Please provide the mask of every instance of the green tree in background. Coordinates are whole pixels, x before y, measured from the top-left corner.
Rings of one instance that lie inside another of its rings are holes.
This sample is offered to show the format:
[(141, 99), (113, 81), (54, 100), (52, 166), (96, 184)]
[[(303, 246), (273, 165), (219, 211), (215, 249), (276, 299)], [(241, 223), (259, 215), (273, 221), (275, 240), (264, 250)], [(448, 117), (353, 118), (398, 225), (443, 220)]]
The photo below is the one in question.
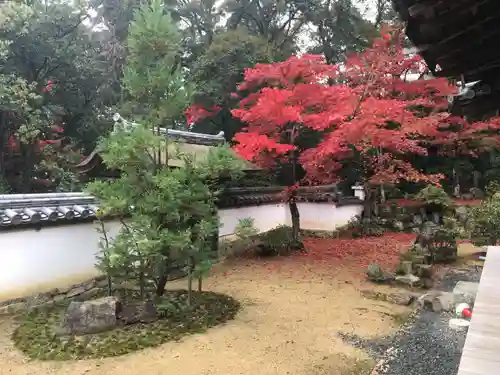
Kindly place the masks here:
[(258, 63), (268, 63), (273, 61), (273, 52), (270, 44), (263, 37), (249, 35), (243, 28), (224, 32), (217, 35), (210, 46), (196, 61), (190, 70), (190, 78), (195, 88), (193, 98), (194, 102), (208, 108), (216, 106), (221, 110), (214, 116), (197, 124), (192, 130), (214, 134), (222, 130), (228, 140), (232, 139), (234, 133), (240, 129), (241, 125), (239, 121), (231, 116), (230, 110), (238, 103), (238, 98), (233, 97), (237, 89), (237, 85), (243, 81), (244, 69), (253, 67)]
[(9, 54), (4, 57), (0, 68), (3, 74), (13, 74), (33, 84), (39, 89), (45, 86), (50, 81), (54, 86), (54, 90), (48, 95), (43, 95), (44, 112), (58, 113), (65, 128), (65, 135), (74, 138), (88, 150), (93, 147), (98, 136), (103, 130), (97, 123), (98, 114), (102, 112), (104, 106), (114, 104), (109, 85), (109, 63), (101, 53), (101, 44), (92, 38), (92, 30), (84, 23), (89, 18), (86, 7), (76, 7), (70, 2), (59, 0), (50, 1), (35, 0), (28, 2), (6, 1), (0, 10), (9, 19), (9, 12), (17, 13), (16, 19), (0, 27), (0, 38), (5, 41), (9, 41)]
[(0, 167), (2, 177), (11, 192), (30, 192), (59, 190), (61, 181), (65, 180), (63, 190), (75, 188), (68, 167), (80, 159), (79, 148), (92, 149), (99, 135), (106, 131), (111, 123), (103, 120), (101, 114), (110, 103), (108, 94), (107, 61), (100, 53), (100, 44), (93, 41), (91, 37), (92, 31), (83, 23), (87, 18), (87, 10), (66, 1), (5, 1), (0, 6), (0, 72), (3, 90), (0, 121)]
[(355, 5), (352, 0), (316, 0), (311, 8), (309, 8), (308, 16), (315, 30), (312, 34), (313, 45), (308, 48), (311, 53), (324, 55), (326, 60), (330, 64), (334, 64), (344, 60), (347, 54), (355, 52), (360, 52), (370, 45), (377, 32), (377, 27), (363, 17), (360, 11)]

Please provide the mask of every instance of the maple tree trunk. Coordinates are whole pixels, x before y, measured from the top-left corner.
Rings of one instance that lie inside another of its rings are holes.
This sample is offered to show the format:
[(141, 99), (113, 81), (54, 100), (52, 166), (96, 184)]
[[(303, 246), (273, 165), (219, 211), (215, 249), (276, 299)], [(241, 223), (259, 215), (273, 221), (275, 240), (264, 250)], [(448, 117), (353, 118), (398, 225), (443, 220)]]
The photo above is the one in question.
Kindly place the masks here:
[[(300, 239), (300, 215), (298, 207), (296, 203), (296, 199), (297, 193), (294, 189), (289, 200), (289, 208), (291, 216), (292, 224), (292, 249), (295, 250), (304, 251), (305, 247)], [(292, 153), (291, 161), (292, 171), (292, 180), (294, 185), (298, 183), (297, 174), (297, 154), (295, 149)], [(297, 128), (297, 124), (295, 124), (292, 129), (290, 133), (290, 144), (295, 144), (295, 139)]]
[(384, 203), (386, 201), (386, 197), (385, 190), (383, 185), (380, 186), (381, 202)]
[(305, 247), (300, 239), (300, 215), (297, 204), (293, 198), (289, 203), (289, 207), (291, 216), (292, 226), (292, 246), (294, 250), (298, 250), (303, 251)]
[(373, 217), (374, 213), (376, 210), (376, 200), (372, 190), (369, 185), (365, 185), (364, 187), (365, 193), (365, 198), (363, 202), (363, 217), (366, 218), (370, 219)]

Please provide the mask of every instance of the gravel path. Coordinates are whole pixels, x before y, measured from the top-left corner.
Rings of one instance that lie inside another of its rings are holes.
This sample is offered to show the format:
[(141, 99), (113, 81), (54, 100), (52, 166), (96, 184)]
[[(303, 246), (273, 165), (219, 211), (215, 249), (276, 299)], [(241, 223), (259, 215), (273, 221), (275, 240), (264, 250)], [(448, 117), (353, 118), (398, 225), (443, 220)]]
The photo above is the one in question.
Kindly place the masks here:
[[(201, 334), (188, 335), (179, 342), (169, 342), (158, 347), (143, 350), (119, 357), (90, 360), (58, 362), (30, 361), (12, 346), (10, 335), (15, 326), (11, 320), (0, 321), (0, 375), (162, 375), (167, 374), (204, 375), (346, 375), (353, 366), (365, 368), (372, 366), (372, 362), (362, 353), (335, 336), (333, 332), (353, 330), (364, 337), (378, 337), (388, 332), (396, 332), (398, 328), (391, 315), (405, 313), (408, 309), (402, 306), (394, 306), (365, 298), (358, 292), (365, 282), (350, 270), (329, 268), (320, 273), (318, 267), (310, 266), (303, 261), (299, 263), (290, 262), (290, 258), (285, 257), (273, 261), (255, 262), (240, 261), (235, 265), (222, 266), (204, 282), (204, 287), (209, 290), (231, 295), (243, 304), (235, 319)], [(170, 283), (173, 289), (185, 288), (185, 280)], [(351, 267), (360, 267), (355, 259)]]
[[(352, 335), (342, 335), (343, 339), (352, 345), (367, 351), (382, 364), (378, 369), (377, 375), (456, 375), (460, 361), (462, 350), (465, 342), (466, 330), (457, 331), (449, 328), (448, 321), (453, 317), (453, 313), (439, 313), (421, 310), (415, 313), (395, 336), (376, 340), (364, 340)], [(478, 282), (480, 278), (480, 270), (474, 267), (463, 270), (449, 270), (437, 289), (450, 292), (458, 281), (471, 281)]]

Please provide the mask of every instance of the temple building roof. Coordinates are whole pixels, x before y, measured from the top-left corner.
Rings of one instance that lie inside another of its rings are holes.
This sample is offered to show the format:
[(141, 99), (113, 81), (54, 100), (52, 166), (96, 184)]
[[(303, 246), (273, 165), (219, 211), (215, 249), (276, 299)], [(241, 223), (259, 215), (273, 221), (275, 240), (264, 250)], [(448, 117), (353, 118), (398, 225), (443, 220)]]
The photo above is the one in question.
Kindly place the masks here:
[(500, 107), (500, 52), (497, 42), (500, 36), (500, 29), (497, 25), (500, 21), (500, 1), (496, 0), (393, 0), (394, 7), (406, 24), (406, 35), (415, 46), (415, 50), (424, 58), (434, 76), (441, 76), (455, 79), (461, 83), (470, 85), (469, 90), (454, 101), (453, 113), (466, 117), (470, 120), (481, 120), (498, 115)]
[(464, 81), (469, 82), (482, 80), (493, 74), (497, 75), (500, 70), (500, 51), (497, 47), (497, 42), (500, 35), (498, 24), (500, 20), (500, 2), (496, 0), (393, 0), (395, 8), (407, 25), (406, 34), (426, 61), (434, 75), (459, 78), (463, 75)]
[[(177, 149), (182, 153), (194, 155), (196, 161), (204, 161), (208, 156), (210, 149), (226, 143), (223, 131), (216, 135), (169, 129), (160, 129), (160, 134), (164, 135), (168, 140), (172, 141), (168, 146), (167, 153), (163, 152), (162, 158), (162, 162), (171, 167), (182, 167), (184, 162), (171, 156), (176, 154)], [(104, 168), (102, 159), (99, 154), (102, 150), (97, 148), (75, 167), (76, 171), (81, 174), (96, 174), (97, 170), (102, 171)], [(115, 123), (115, 132), (119, 128), (126, 130), (139, 125), (128, 122), (117, 115), (117, 119), (122, 121)], [(259, 170), (259, 168), (249, 162), (245, 161), (246, 170)], [(166, 161), (168, 154), (168, 163)], [(240, 157), (235, 154), (238, 159)]]

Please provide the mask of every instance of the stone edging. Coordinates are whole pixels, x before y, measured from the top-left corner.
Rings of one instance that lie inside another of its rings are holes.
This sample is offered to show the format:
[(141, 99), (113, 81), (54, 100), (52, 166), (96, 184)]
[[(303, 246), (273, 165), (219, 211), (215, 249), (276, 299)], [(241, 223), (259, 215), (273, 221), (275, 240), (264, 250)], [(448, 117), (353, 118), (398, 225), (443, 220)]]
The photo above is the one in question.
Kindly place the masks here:
[[(41, 307), (46, 307), (69, 300), (84, 301), (92, 299), (103, 293), (108, 287), (108, 280), (106, 276), (102, 275), (64, 288), (56, 288), (46, 292), (39, 293), (34, 295), (0, 301), (0, 316), (11, 315), (28, 312)], [(187, 274), (182, 267), (178, 266), (171, 269), (169, 274), (168, 281), (173, 281), (184, 278)], [(130, 285), (127, 285), (123, 284), (113, 284), (112, 287), (114, 290), (122, 288), (133, 289)]]
[(99, 276), (89, 280), (63, 288), (57, 288), (50, 291), (36, 294), (32, 296), (22, 297), (4, 301), (0, 301), (0, 316), (4, 315), (14, 315), (20, 313), (31, 311), (31, 310), (45, 306), (49, 306), (68, 300), (86, 300), (91, 299), (101, 293), (104, 288), (107, 288), (107, 280), (105, 276)]

